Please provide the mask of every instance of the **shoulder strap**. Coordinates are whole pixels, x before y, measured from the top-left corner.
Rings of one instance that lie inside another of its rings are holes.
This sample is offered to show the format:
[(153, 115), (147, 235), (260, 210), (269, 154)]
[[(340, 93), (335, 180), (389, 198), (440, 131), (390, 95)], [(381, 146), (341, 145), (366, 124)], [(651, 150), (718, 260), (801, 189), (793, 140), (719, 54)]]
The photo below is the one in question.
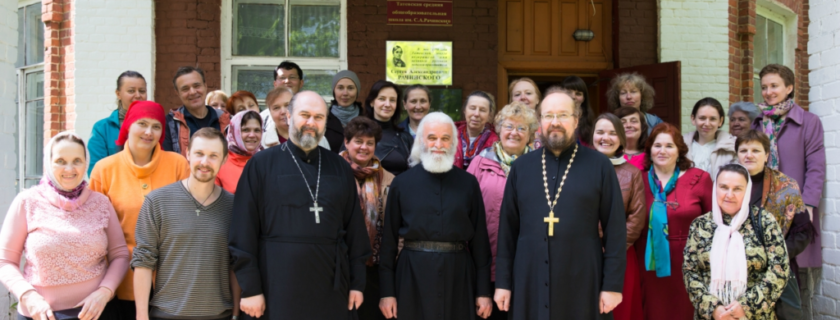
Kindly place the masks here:
[(756, 213), (758, 214), (752, 215), (751, 213), (750, 221), (754, 230), (756, 234), (759, 239), (759, 241), (764, 247), (764, 233), (762, 220), (761, 215), (761, 209), (759, 209)]

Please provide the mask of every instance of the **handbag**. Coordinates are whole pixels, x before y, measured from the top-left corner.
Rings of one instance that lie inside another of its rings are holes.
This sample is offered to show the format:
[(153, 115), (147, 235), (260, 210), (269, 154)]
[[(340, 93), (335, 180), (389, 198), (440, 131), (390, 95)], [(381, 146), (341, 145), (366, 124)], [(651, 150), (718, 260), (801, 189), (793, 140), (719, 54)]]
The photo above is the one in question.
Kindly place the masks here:
[[(802, 319), (803, 313), (802, 314), (800, 291), (795, 275), (790, 271), (784, 290), (775, 305), (775, 312), (778, 320), (785, 320)], [(761, 210), (758, 210), (756, 215), (750, 219), (753, 228), (758, 236), (759, 240), (764, 248), (764, 233), (761, 214)]]

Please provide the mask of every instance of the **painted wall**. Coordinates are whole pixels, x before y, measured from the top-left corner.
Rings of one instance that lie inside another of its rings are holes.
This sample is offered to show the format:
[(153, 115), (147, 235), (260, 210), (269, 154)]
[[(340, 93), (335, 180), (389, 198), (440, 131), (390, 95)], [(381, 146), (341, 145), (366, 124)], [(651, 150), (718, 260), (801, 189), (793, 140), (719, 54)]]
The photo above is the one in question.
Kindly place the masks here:
[[(5, 218), (6, 210), (10, 205), (17, 192), (17, 188), (15, 184), (17, 168), (17, 155), (15, 151), (17, 124), (17, 109), (16, 98), (17, 92), (15, 64), (17, 57), (17, 43), (18, 39), (17, 28), (17, 0), (0, 0), (0, 119), (0, 145), (6, 146), (0, 149), (0, 219)], [(0, 320), (6, 320), (13, 319), (14, 312), (9, 307), (13, 302), (5, 287), (0, 286)]]

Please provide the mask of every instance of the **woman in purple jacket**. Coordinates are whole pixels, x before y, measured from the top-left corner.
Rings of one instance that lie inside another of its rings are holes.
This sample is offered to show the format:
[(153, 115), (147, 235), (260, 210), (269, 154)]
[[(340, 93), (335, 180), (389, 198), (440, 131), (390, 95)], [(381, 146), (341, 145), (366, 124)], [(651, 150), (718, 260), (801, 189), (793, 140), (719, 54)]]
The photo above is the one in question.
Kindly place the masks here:
[[(513, 161), (523, 154), (532, 151), (528, 145), (530, 138), (536, 130), (538, 125), (535, 111), (522, 102), (515, 101), (501, 109), (495, 119), (495, 128), (499, 135), (500, 140), (480, 152), (471, 162), (467, 171), (475, 176), (479, 183), (483, 198), (486, 212), (486, 221), (493, 259), (491, 266), (491, 280), (495, 286), (495, 264), (500, 214), (500, 209), (507, 177)], [(489, 319), (507, 319), (507, 313), (499, 311), (496, 304), (492, 304), (494, 309)]]
[[(763, 102), (757, 106), (762, 113), (753, 121), (753, 128), (765, 133), (770, 139), (770, 147), (767, 167), (778, 170), (797, 181), (805, 204), (815, 229), (820, 231), (820, 218), (818, 207), (824, 185), (826, 172), (826, 161), (823, 126), (817, 115), (806, 111), (794, 102), (794, 73), (787, 67), (776, 64), (770, 64), (761, 69), (760, 76)], [(807, 293), (801, 300), (806, 302), (813, 293), (815, 277), (820, 275), (811, 268), (821, 268), (822, 263), (820, 235), (816, 235), (814, 241), (796, 258), (801, 271), (803, 291)]]

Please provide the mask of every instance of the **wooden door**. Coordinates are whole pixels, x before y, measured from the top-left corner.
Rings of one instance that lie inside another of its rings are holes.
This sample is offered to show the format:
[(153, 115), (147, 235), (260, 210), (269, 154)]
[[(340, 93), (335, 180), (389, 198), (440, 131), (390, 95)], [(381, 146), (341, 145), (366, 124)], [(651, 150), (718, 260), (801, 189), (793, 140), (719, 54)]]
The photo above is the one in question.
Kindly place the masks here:
[(607, 70), (603, 71), (599, 73), (599, 81), (600, 113), (609, 112), (608, 108), (606, 93), (609, 87), (611, 81), (617, 74), (635, 72), (645, 77), (646, 81), (654, 88), (655, 92), (654, 106), (649, 112), (658, 116), (664, 121), (675, 125), (679, 128), (681, 125), (681, 98), (680, 61), (671, 62)]

